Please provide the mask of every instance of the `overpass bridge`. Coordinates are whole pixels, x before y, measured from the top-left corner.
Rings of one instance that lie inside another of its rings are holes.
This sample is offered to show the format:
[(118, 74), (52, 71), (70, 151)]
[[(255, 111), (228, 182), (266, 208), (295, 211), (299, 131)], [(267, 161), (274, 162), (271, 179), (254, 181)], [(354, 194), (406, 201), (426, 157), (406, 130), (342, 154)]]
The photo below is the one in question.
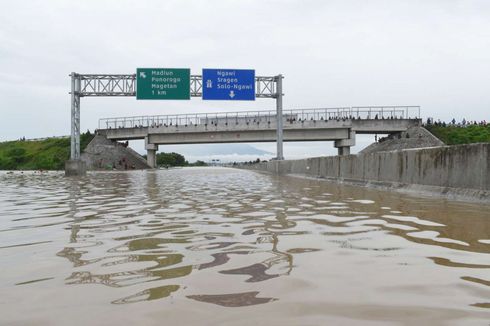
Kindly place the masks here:
[[(152, 167), (156, 167), (156, 153), (158, 145), (181, 144), (258, 142), (276, 142), (277, 116), (275, 111), (249, 111), (218, 113), (144, 116), (124, 117), (100, 119), (98, 133), (103, 135), (112, 140), (129, 140), (144, 139), (148, 163)], [(283, 110), (282, 118), (284, 141), (334, 141), (334, 145), (338, 150), (339, 155), (350, 155), (350, 147), (355, 145), (355, 134), (389, 134), (404, 131), (421, 123), (419, 106), (378, 106), (376, 107), (354, 107)]]

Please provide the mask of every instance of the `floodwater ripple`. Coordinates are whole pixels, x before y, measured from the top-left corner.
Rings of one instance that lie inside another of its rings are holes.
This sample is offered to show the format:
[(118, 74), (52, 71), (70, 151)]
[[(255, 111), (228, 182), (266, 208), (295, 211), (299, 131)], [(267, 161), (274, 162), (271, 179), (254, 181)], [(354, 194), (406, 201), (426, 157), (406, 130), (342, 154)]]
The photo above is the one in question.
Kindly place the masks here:
[[(456, 322), (483, 323), (490, 318), (490, 221), (489, 206), (413, 197), (290, 177), (274, 177), (235, 169), (213, 168), (174, 169), (176, 170), (92, 173), (86, 178), (70, 179), (57, 172), (0, 173), (0, 263), (2, 270), (0, 289), (2, 293), (0, 322), (64, 323), (70, 314), (83, 316), (89, 306), (95, 311), (91, 317), (136, 318), (151, 323), (156, 322), (166, 312), (172, 318), (198, 324), (205, 308), (218, 313), (208, 319), (228, 324), (237, 314), (232, 308), (245, 307), (259, 311), (263, 305), (271, 308), (273, 320), (292, 324), (310, 322), (313, 315), (317, 321), (338, 321), (346, 318), (352, 321)], [(128, 305), (138, 305), (138, 311), (130, 313), (119, 308)], [(194, 313), (189, 315), (173, 315), (173, 308)], [(417, 312), (417, 319), (404, 315), (403, 311)], [(392, 316), (399, 310), (399, 319)]]

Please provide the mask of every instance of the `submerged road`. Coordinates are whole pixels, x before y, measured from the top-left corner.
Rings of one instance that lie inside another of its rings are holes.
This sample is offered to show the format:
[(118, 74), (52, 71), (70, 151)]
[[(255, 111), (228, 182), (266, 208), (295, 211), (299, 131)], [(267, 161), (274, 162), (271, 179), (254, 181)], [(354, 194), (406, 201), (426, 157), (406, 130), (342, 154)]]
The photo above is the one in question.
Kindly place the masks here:
[(155, 325), (180, 323), (184, 325), (221, 324), (243, 325), (258, 324), (302, 325), (307, 324), (460, 324), (483, 325), (490, 320), (488, 278), (490, 255), (490, 206), (466, 204), (431, 198), (427, 199), (290, 177), (274, 177), (243, 170), (220, 168), (185, 168), (172, 170), (90, 173), (87, 178), (64, 178), (62, 172), (0, 174), (0, 263), (2, 267), (0, 324), (102, 325), (107, 319), (114, 323)]

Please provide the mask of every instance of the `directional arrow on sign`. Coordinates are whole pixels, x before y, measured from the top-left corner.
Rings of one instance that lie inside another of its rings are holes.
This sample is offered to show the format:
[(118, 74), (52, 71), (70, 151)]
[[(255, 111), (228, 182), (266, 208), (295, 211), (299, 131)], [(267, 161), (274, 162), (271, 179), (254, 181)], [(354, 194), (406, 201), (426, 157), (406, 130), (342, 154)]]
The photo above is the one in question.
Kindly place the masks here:
[(145, 72), (140, 72), (140, 77), (142, 78), (146, 78), (146, 76)]
[(235, 94), (233, 90), (231, 90), (229, 94), (230, 98), (234, 98), (235, 96)]

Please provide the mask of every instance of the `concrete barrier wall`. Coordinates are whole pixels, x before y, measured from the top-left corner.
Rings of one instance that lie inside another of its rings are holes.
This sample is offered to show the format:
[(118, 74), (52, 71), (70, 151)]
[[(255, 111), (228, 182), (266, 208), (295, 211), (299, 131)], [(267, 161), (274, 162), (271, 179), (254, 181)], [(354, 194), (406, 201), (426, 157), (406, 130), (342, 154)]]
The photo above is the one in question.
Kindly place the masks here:
[(398, 151), (356, 155), (311, 158), (299, 160), (274, 161), (248, 166), (252, 169), (281, 174), (298, 174), (307, 176), (366, 183), (372, 182), (402, 185), (421, 185), (448, 188), (460, 188), (486, 191), (490, 190), (490, 144), (476, 144), (417, 149), (410, 149)]

